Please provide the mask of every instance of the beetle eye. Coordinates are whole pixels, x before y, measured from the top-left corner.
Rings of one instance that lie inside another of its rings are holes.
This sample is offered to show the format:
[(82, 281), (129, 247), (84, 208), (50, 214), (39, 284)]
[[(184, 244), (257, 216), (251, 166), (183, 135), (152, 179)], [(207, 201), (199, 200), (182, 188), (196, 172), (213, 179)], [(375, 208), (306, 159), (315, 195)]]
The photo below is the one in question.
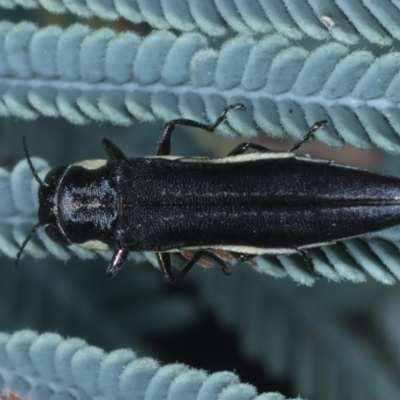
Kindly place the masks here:
[(63, 245), (65, 246), (70, 244), (66, 237), (57, 229), (53, 226), (51, 225), (49, 225), (45, 227), (45, 231), (49, 238), (55, 242), (61, 245)]

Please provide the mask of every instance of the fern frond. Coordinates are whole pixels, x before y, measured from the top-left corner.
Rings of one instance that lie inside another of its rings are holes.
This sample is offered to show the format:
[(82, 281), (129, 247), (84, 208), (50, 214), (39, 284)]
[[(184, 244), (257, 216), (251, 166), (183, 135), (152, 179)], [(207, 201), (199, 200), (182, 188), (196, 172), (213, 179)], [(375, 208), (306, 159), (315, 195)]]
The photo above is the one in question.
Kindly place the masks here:
[(205, 0), (200, 2), (193, 0), (185, 0), (178, 3), (170, 0), (153, 1), (137, 0), (115, 0), (111, 1), (77, 0), (43, 0), (39, 2), (32, 0), (1, 0), (0, 6), (6, 8), (24, 7), (28, 9), (42, 7), (55, 14), (72, 13), (82, 18), (91, 18), (95, 16), (105, 20), (116, 20), (122, 17), (136, 23), (147, 22), (153, 27), (161, 30), (172, 29), (184, 32), (200, 31), (212, 36), (221, 36), (226, 34), (229, 28), (241, 34), (252, 35), (271, 33), (275, 31), (292, 40), (299, 40), (307, 36), (319, 40), (326, 40), (330, 36), (346, 44), (354, 44), (362, 37), (375, 44), (387, 46), (400, 37), (399, 19), (400, 13), (399, 7), (387, 0), (377, 3), (371, 0), (360, 2), (349, 2), (345, 0), (304, 1), (290, 0), (282, 0), (263, 2), (255, 0)]
[(275, 399), (284, 400), (284, 396), (278, 397), (276, 393), (258, 394), (253, 386), (241, 383), (236, 375), (230, 372), (220, 372), (209, 375), (202, 371), (190, 368), (182, 364), (171, 364), (162, 366), (152, 358), (139, 358), (131, 350), (117, 350), (107, 354), (99, 348), (87, 345), (82, 339), (64, 339), (55, 333), (47, 333), (40, 335), (32, 331), (26, 330), (9, 335), (2, 333), (0, 337), (0, 372), (2, 393), (6, 395), (12, 393), (23, 398), (89, 399), (93, 398), (104, 400), (119, 399), (190, 398), (203, 399), (222, 398), (228, 400), (256, 400)]
[[(367, 400), (380, 398), (397, 399), (399, 390), (395, 377), (385, 371), (380, 364), (380, 359), (367, 351), (363, 345), (337, 323), (329, 313), (316, 299), (315, 292), (310, 296), (310, 289), (298, 287), (291, 282), (261, 279), (242, 265), (234, 268), (228, 279), (218, 271), (210, 271), (210, 274), (195, 273), (190, 277), (191, 281), (200, 291), (201, 297), (216, 316), (218, 323), (236, 333), (244, 355), (253, 360), (262, 363), (269, 376), (292, 380), (296, 392), (310, 398), (343, 398), (353, 399), (356, 387), (357, 397)], [(324, 286), (321, 293), (328, 291), (335, 289)]]
[(366, 282), (369, 276), (383, 284), (394, 285), (400, 278), (399, 256), (400, 248), (400, 228), (395, 227), (367, 235), (360, 238), (347, 240), (331, 245), (309, 250), (308, 253), (313, 261), (315, 270), (311, 272), (305, 261), (299, 256), (256, 257), (255, 260), (258, 270), (276, 278), (289, 277), (299, 284), (312, 286), (320, 276), (335, 282), (346, 281), (357, 283)]
[(318, 139), (335, 148), (345, 143), (366, 150), (373, 144), (389, 152), (400, 153), (398, 96), (400, 57), (395, 51), (377, 58), (367, 51), (352, 51), (340, 44), (328, 43), (310, 52), (300, 47), (293, 47), (288, 40), (280, 36), (271, 36), (259, 41), (246, 37), (238, 37), (225, 43), (220, 51), (208, 48), (206, 39), (198, 34), (186, 34), (178, 37), (169, 32), (157, 32), (143, 39), (131, 33), (117, 35), (108, 28), (92, 31), (80, 24), (63, 31), (54, 26), (38, 29), (29, 23), (13, 24), (5, 23), (0, 26), (0, 45), (4, 42), (4, 48), (0, 50), (0, 63), (3, 67), (0, 88), (3, 100), (0, 104), (0, 112), (31, 120), (41, 114), (51, 116), (62, 115), (70, 121), (81, 124), (93, 119), (123, 125), (130, 125), (134, 118), (145, 120), (160, 118), (166, 120), (181, 117), (214, 122), (225, 105), (240, 102), (248, 106), (247, 112), (231, 113), (228, 118), (229, 125), (224, 123), (218, 130), (227, 135), (255, 136), (260, 130), (277, 137), (285, 136), (286, 132), (292, 137), (299, 139), (315, 121), (328, 119), (332, 124), (316, 133)]
[[(0, 169), (0, 190), (1, 194), (0, 205), (0, 234), (1, 252), (10, 257), (15, 257), (19, 247), (27, 233), (32, 227), (37, 219), (38, 200), (37, 195), (38, 185), (36, 181), (32, 180), (32, 174), (26, 161), (21, 161), (14, 169), (11, 174), (4, 169)], [(36, 257), (44, 257), (43, 248), (34, 240), (26, 248), (28, 254), (32, 254)], [(44, 160), (32, 158), (33, 163), (38, 172), (45, 171), (49, 168)]]

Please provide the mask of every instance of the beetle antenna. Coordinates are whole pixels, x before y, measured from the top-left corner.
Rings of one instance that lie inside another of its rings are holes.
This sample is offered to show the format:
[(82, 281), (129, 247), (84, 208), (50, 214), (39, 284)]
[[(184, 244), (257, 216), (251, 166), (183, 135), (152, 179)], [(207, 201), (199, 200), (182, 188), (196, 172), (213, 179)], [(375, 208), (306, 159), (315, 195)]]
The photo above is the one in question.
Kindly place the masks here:
[(23, 135), (23, 147), (25, 154), (26, 158), (32, 173), (36, 181), (42, 186), (47, 186), (47, 184), (42, 181), (34, 167), (29, 154), (26, 141), (26, 137), (27, 136)]
[(41, 225), (39, 221), (31, 230), (21, 245), (17, 254), (16, 259), (14, 264), (14, 268), (16, 269), (18, 265), (19, 261), (25, 247), (33, 235)]

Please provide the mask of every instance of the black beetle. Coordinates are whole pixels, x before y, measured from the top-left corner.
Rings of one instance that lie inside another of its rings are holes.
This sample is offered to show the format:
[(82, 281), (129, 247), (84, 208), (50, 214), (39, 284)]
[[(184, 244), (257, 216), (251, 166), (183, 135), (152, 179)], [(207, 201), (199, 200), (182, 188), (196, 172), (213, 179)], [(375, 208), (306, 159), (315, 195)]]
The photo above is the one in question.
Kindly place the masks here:
[[(131, 251), (155, 251), (165, 279), (172, 284), (182, 279), (196, 262), (205, 257), (217, 261), (227, 273), (227, 264), (217, 255), (216, 250), (224, 250), (243, 262), (259, 254), (281, 254), (300, 253), (311, 267), (313, 262), (307, 254), (307, 249), (391, 227), (400, 223), (400, 179), (328, 161), (296, 156), (293, 151), (312, 138), (314, 132), (326, 125), (327, 121), (317, 122), (307, 133), (302, 140), (286, 152), (274, 152), (258, 144), (245, 142), (235, 148), (224, 158), (180, 157), (170, 156), (171, 136), (175, 126), (179, 124), (203, 129), (212, 132), (224, 121), (231, 110), (244, 109), (244, 105), (236, 104), (227, 107), (213, 125), (206, 125), (192, 120), (178, 119), (165, 124), (154, 157), (127, 159), (123, 152), (109, 140), (103, 139), (102, 144), (111, 160), (88, 160), (51, 170), (42, 182), (33, 168), (24, 140), (24, 147), (31, 170), (39, 184), (39, 221), (22, 244), (16, 259), (16, 266), (26, 244), (38, 227), (43, 226), (50, 238), (60, 243), (73, 244), (90, 249), (114, 249), (115, 253), (107, 270), (108, 276), (116, 276)], [(170, 253), (189, 251), (194, 255), (176, 275), (172, 271)], [(244, 154), (248, 148), (256, 151)]]

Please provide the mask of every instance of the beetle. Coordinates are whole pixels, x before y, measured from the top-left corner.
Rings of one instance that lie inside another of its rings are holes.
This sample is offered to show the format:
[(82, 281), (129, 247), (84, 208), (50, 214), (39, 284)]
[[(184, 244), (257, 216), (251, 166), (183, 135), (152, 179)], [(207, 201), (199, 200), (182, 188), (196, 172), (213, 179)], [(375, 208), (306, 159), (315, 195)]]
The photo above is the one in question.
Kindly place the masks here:
[[(120, 148), (108, 139), (102, 139), (102, 145), (111, 160), (87, 160), (51, 170), (42, 181), (32, 165), (24, 137), (24, 150), (33, 175), (40, 185), (38, 193), (39, 203), (38, 221), (21, 246), (15, 262), (16, 266), (26, 244), (37, 229), (42, 226), (51, 239), (62, 244), (73, 244), (89, 249), (114, 249), (114, 254), (106, 272), (111, 278), (118, 273), (131, 251), (155, 251), (165, 280), (170, 283), (178, 283), (195, 264), (205, 258), (218, 262), (226, 274), (228, 266), (218, 254), (217, 249), (229, 253), (237, 260), (246, 261), (261, 254), (301, 254), (311, 268), (314, 263), (307, 253), (308, 249), (384, 229), (400, 223), (400, 179), (329, 161), (297, 156), (295, 152), (305, 142), (312, 139), (315, 131), (324, 127), (328, 121), (316, 122), (303, 138), (287, 151), (277, 152), (255, 143), (245, 142), (237, 146), (227, 156), (220, 158), (170, 156), (171, 137), (176, 125), (184, 125), (212, 132), (225, 121), (229, 112), (246, 108), (241, 103), (227, 106), (212, 126), (186, 119), (175, 119), (165, 124), (158, 143), (156, 156), (128, 159)], [(174, 273), (170, 257), (172, 252), (189, 252), (193, 255), (179, 272)]]

